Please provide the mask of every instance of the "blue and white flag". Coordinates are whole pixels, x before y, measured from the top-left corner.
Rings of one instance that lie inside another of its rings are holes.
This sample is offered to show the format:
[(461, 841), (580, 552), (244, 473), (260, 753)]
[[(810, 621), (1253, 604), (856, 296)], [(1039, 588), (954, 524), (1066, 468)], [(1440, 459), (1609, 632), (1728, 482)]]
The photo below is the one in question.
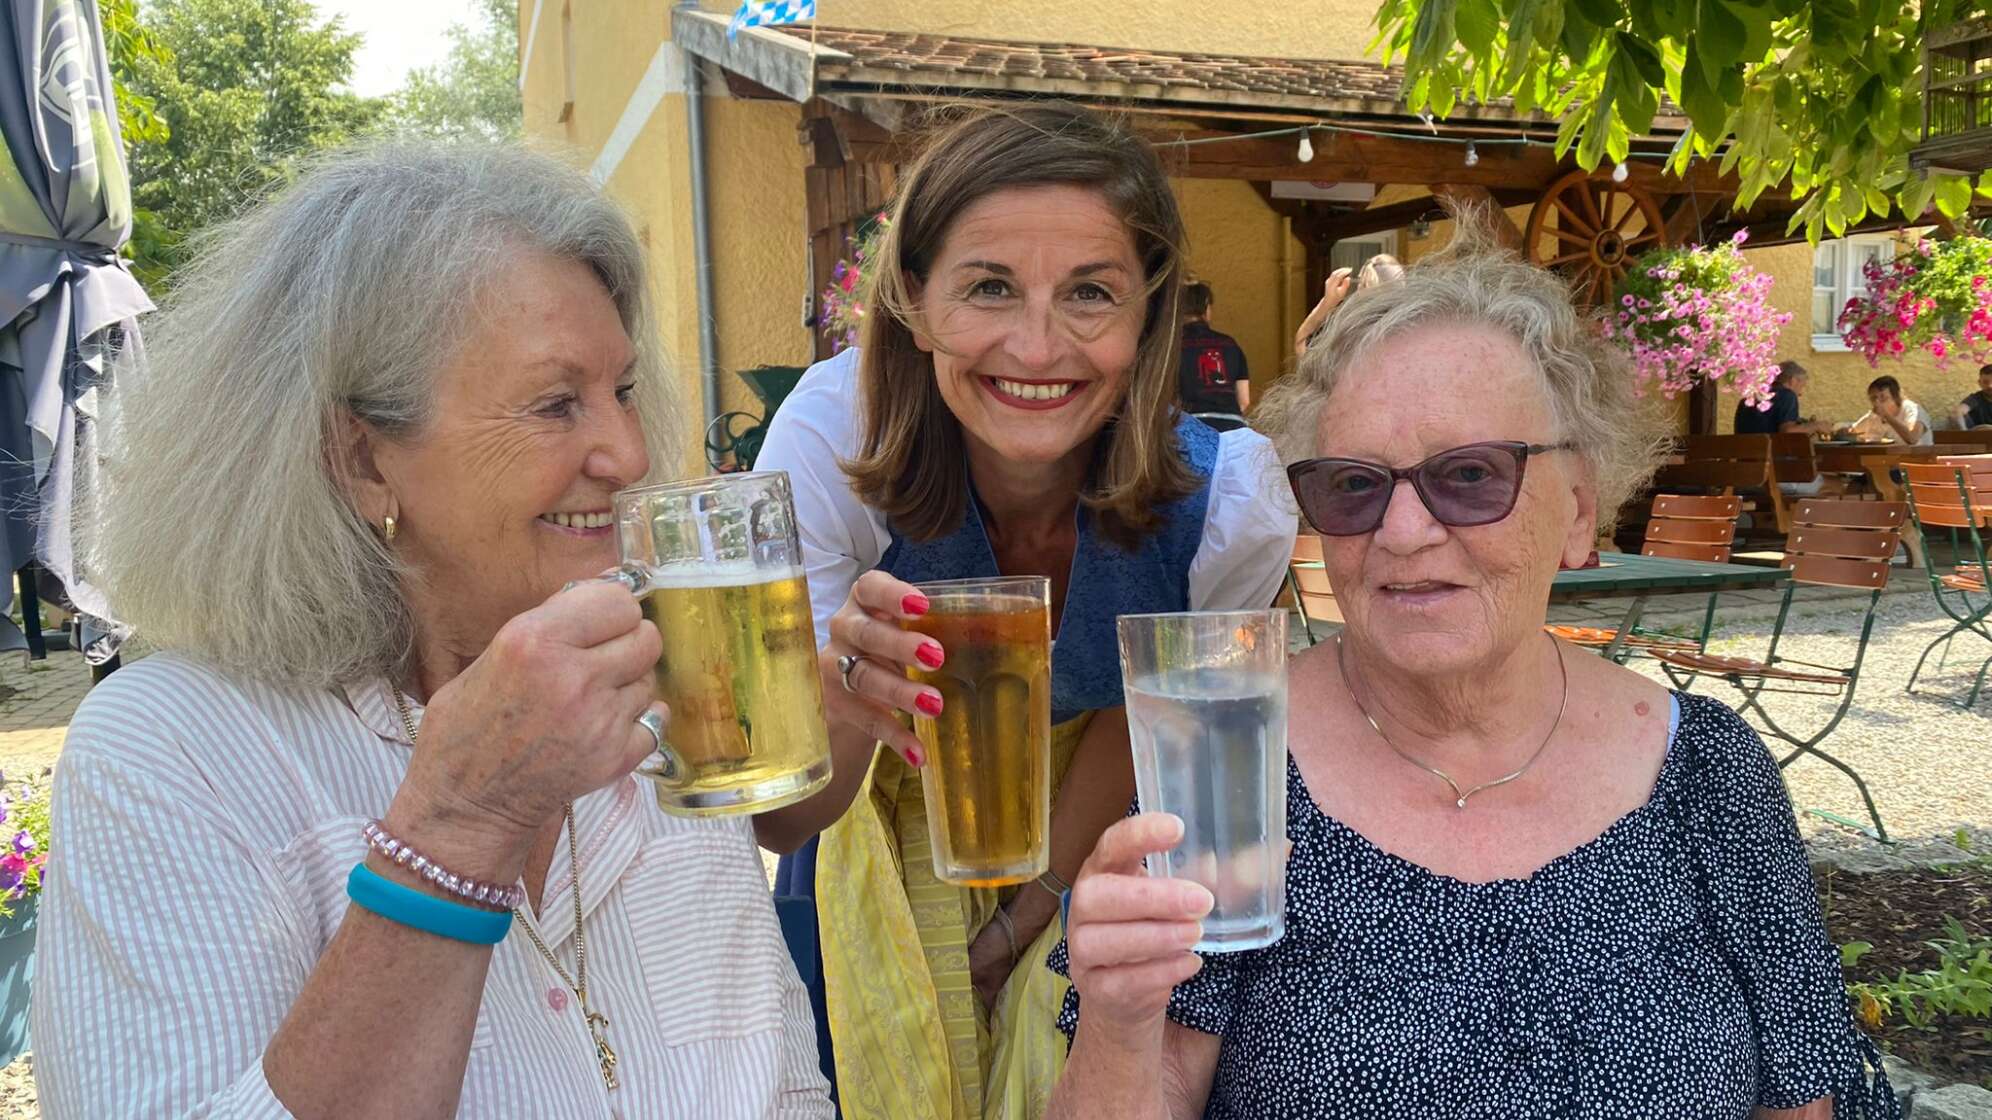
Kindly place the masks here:
[(816, 0), (747, 0), (738, 9), (729, 24), (728, 36), (731, 40), (744, 28), (785, 24), (814, 19), (816, 15)]

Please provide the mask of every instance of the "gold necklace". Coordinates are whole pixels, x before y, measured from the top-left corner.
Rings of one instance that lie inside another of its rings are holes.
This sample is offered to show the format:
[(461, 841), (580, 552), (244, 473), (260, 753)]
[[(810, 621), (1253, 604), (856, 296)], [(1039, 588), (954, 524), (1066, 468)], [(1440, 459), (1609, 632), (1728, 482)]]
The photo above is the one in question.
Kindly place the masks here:
[[(564, 819), (570, 859), (570, 878), (574, 902), (574, 918), (577, 964), (576, 974), (571, 977), (557, 958), (545, 944), (519, 909), (515, 908), (512, 913), (523, 931), (563, 984), (576, 996), (594, 1044), (601, 1075), (608, 1090), (618, 1089), (619, 1083), (614, 1070), (619, 1059), (605, 1038), (608, 1017), (590, 1007), (587, 986), (586, 950), (582, 923), (577, 842), (573, 806), (571, 801), (564, 806)], [(410, 708), (400, 689), (390, 685), (398, 712), (412, 746), (418, 733)]]
[(1509, 783), (1523, 776), (1541, 756), (1558, 729), (1567, 708), (1568, 696), (1567, 666), (1561, 644), (1552, 640), (1562, 678), (1562, 698), (1556, 718), (1551, 728), (1533, 754), (1516, 770), (1499, 778), (1475, 785), (1463, 791), (1457, 782), (1444, 772), (1411, 756), (1391, 741), (1365, 707), (1357, 694), (1345, 655), (1345, 644), (1338, 633), (1336, 641), (1338, 665), (1348, 686), (1352, 701), (1382, 742), (1403, 760), (1440, 778), (1453, 790), (1457, 809), (1464, 810), (1470, 797), (1477, 793)]

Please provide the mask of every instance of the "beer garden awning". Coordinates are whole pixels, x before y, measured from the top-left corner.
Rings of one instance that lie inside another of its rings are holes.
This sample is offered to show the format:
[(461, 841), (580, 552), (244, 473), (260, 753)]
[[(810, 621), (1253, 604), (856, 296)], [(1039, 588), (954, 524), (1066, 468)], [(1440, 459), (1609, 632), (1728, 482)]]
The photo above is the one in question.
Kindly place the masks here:
[[(102, 31), (95, 0), (0, 0), (0, 314), (0, 571), (9, 575), (36, 564), (61, 582), (74, 605), (85, 615), (105, 619), (108, 608), (78, 573), (70, 532), (71, 499), (77, 480), (91, 470), (90, 439), (98, 396), (107, 383), (109, 358), (117, 347), (137, 344), (135, 318), (153, 306), (118, 256), (131, 228), (130, 191)], [(0, 615), (0, 651), (27, 648), (30, 637)]]

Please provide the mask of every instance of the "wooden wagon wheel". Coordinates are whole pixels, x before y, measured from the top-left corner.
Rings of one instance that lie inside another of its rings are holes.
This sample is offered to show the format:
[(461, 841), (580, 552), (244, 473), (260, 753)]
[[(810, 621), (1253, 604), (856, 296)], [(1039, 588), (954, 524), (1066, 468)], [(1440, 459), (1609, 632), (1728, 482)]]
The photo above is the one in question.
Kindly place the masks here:
[(1578, 169), (1565, 174), (1548, 187), (1532, 209), (1525, 230), (1525, 249), (1530, 262), (1561, 272), (1569, 278), (1577, 301), (1593, 305), (1610, 300), (1615, 286), (1626, 273), (1632, 259), (1653, 248), (1670, 243), (1660, 211), (1652, 196), (1640, 187), (1612, 181), (1609, 172), (1588, 172)]

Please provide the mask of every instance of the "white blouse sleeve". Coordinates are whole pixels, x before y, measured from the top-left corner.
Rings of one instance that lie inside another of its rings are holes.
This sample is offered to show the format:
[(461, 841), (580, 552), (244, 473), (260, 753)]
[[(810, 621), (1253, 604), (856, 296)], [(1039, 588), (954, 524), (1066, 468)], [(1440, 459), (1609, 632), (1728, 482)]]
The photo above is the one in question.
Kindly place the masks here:
[(1212, 476), (1203, 536), (1189, 573), (1189, 605), (1192, 610), (1262, 609), (1271, 605), (1285, 577), (1297, 533), (1298, 513), (1274, 449), (1266, 438), (1247, 428), (1222, 432)]
[(868, 507), (853, 493), (839, 462), (857, 452), (859, 441), (858, 386), (858, 350), (850, 349), (810, 368), (778, 409), (755, 465), (757, 470), (783, 470), (790, 478), (818, 642), (826, 643), (829, 617), (842, 606), (858, 577), (878, 564), (890, 540), (883, 517)]
[(156, 730), (157, 713), (121, 704), (122, 694), (106, 685), (77, 714), (58, 765), (52, 812), (54, 858), (42, 898), (32, 1030), (42, 1114), (52, 1120), (128, 1117), (288, 1118), (264, 1077), (262, 1054), (313, 969), (316, 950), (292, 893), (273, 862), (238, 835), (169, 736)]

